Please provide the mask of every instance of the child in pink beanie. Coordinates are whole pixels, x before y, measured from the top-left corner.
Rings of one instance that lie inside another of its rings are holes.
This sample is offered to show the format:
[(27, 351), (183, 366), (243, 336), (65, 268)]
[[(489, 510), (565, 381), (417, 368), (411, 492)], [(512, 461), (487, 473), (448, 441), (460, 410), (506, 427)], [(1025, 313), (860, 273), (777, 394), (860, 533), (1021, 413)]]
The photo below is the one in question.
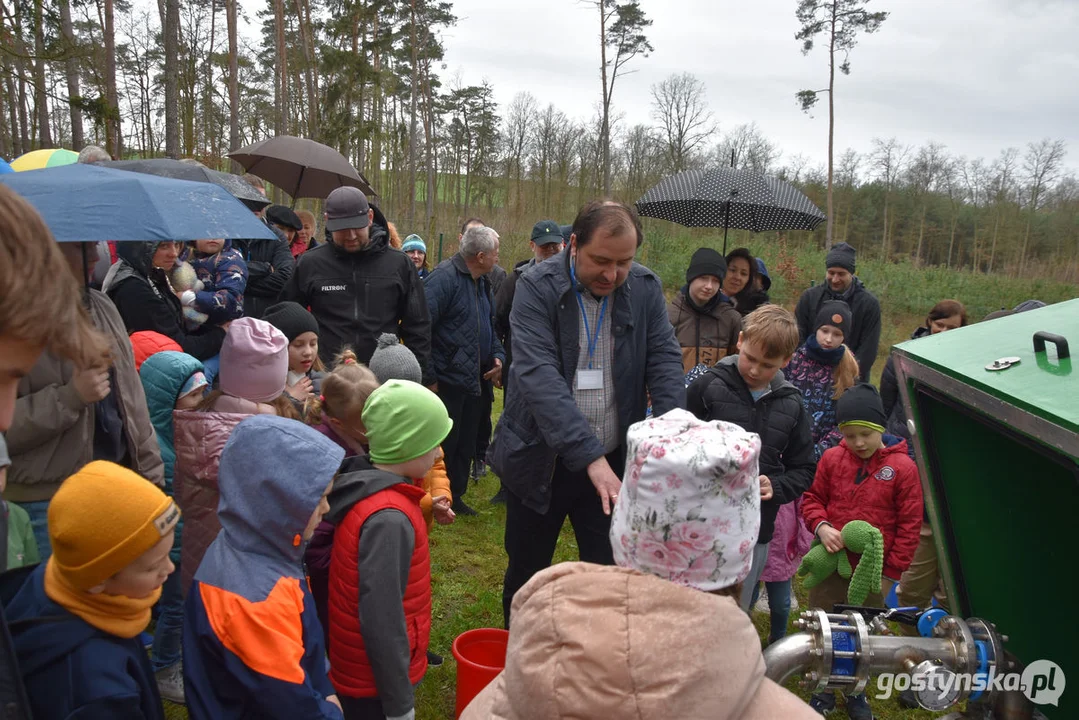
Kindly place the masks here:
[(218, 493), (217, 478), (220, 455), (234, 427), (247, 417), (259, 414), (272, 414), (299, 420), (299, 415), (284, 393), (288, 369), (288, 340), (269, 322), (244, 316), (230, 323), (220, 354), (219, 387), (204, 398), (195, 410), (178, 410), (174, 412), (174, 441), (176, 456), (174, 475), (174, 496), (184, 513), (185, 521), (180, 567), (183, 590), (185, 594), (206, 550), (221, 528), (217, 518)]

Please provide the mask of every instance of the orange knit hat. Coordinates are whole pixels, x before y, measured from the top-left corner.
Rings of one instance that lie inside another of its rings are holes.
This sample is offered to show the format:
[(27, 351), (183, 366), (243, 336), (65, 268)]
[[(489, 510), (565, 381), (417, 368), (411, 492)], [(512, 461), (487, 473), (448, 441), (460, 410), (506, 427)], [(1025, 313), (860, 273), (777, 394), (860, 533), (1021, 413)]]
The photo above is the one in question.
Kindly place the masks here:
[(130, 470), (106, 461), (94, 461), (66, 479), (49, 504), (48, 513), (49, 534), (57, 570), (77, 589), (89, 590), (122, 570), (172, 532), (180, 516), (180, 510), (169, 497), (152, 483)]

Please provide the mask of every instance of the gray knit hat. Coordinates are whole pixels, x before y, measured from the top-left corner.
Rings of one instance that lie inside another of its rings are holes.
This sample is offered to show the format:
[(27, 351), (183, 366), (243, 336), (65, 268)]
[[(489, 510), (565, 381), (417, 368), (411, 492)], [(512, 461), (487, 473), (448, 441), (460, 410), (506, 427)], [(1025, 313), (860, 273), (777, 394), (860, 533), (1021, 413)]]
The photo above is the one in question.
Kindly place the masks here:
[(3, 434), (0, 434), (0, 470), (11, 465), (11, 461)]
[(422, 380), (422, 373), (419, 363), (412, 351), (407, 347), (399, 342), (398, 337), (391, 333), (383, 333), (378, 339), (376, 348), (368, 364), (368, 368), (372, 371), (381, 384), (393, 379), (406, 380), (419, 384)]
[(842, 242), (832, 246), (826, 257), (826, 268), (839, 267), (844, 269), (853, 274), (856, 270), (856, 249), (847, 243)]

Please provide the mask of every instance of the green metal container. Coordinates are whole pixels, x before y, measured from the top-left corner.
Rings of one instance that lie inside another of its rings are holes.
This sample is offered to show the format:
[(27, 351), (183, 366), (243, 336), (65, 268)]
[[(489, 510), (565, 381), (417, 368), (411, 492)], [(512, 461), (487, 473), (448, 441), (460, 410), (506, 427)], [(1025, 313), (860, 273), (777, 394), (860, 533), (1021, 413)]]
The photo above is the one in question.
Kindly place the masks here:
[[(1079, 683), (1079, 585), (1075, 584), (1079, 535), (1079, 377), (1064, 345), (1055, 346), (1052, 340), (1036, 344), (1034, 335), (1048, 333), (1079, 344), (1079, 300), (1075, 300), (903, 343), (894, 350), (896, 368), (913, 435), (928, 513), (934, 530), (941, 571), (952, 612), (963, 617), (983, 617), (1009, 638), (1005, 647), (1025, 665), (1042, 658), (1057, 663), (1073, 683)], [(1049, 718), (1079, 718), (1079, 689), (1064, 693), (1057, 708), (1049, 704), (1038, 708)], [(1002, 358), (1019, 359), (1004, 369), (986, 369)]]

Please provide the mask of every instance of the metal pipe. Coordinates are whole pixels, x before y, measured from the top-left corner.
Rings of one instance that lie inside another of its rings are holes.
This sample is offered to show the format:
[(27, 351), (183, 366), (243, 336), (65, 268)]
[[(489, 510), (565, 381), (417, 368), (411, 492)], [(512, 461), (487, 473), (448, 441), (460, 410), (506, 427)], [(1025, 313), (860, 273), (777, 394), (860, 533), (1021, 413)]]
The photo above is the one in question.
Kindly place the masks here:
[(807, 669), (810, 664), (814, 647), (814, 636), (809, 633), (797, 633), (783, 638), (768, 646), (763, 653), (766, 669), (766, 676), (782, 686), (790, 677)]
[[(861, 648), (859, 653), (868, 656), (868, 668), (870, 673), (903, 671), (908, 661), (916, 663), (929, 659), (941, 660), (951, 667), (955, 667), (958, 662), (955, 645), (950, 640), (938, 638), (923, 638), (896, 636), (869, 636), (868, 648)], [(792, 676), (808, 669), (814, 660), (814, 651), (816, 647), (813, 633), (798, 633), (788, 636), (769, 646), (763, 653), (766, 666), (766, 676), (782, 685)], [(843, 657), (847, 654), (836, 652), (835, 657)]]
[(896, 636), (869, 636), (869, 649), (862, 648), (862, 652), (869, 655), (869, 673), (902, 671), (908, 659), (916, 664), (925, 660), (941, 660), (949, 667), (955, 668), (958, 664), (957, 652), (954, 643), (948, 639)]

